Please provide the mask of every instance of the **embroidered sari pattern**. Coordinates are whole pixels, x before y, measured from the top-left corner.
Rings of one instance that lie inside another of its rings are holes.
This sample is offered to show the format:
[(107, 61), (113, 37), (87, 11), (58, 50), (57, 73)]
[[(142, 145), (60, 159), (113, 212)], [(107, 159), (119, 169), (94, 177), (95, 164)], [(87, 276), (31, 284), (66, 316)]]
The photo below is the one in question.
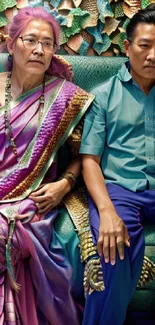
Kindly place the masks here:
[(65, 81), (61, 81), (56, 89), (57, 95), (51, 109), (51, 105), (53, 101), (53, 95), (49, 99), (42, 117), (41, 118), (41, 125), (37, 131), (33, 141), (28, 148), (23, 157), (13, 172), (0, 183), (0, 196), (2, 200), (18, 199), (22, 199), (38, 186), (53, 160), (56, 153), (59, 148), (67, 138), (84, 113), (94, 96), (88, 94), (75, 85)]
[[(17, 163), (10, 147), (7, 147), (4, 126), (4, 106), (0, 111), (0, 209), (0, 307), (0, 324), (4, 325), (53, 324), (63, 325), (65, 323), (80, 324), (78, 305), (72, 295), (72, 268), (64, 253), (64, 249), (58, 239), (53, 226), (55, 218), (59, 217), (59, 209), (55, 208), (46, 216), (41, 218), (38, 214), (37, 207), (32, 200), (27, 197), (45, 178), (46, 171), (50, 172), (50, 182), (57, 176), (57, 162), (55, 158), (59, 148), (70, 135), (91, 102), (93, 97), (73, 84), (62, 79), (52, 78), (46, 82), (45, 91), (45, 106), (43, 112), (39, 113), (39, 99), (42, 92), (41, 86), (20, 97), (11, 107), (11, 121), (13, 133), (20, 161)], [(11, 230), (12, 222), (16, 213), (29, 215), (24, 221), (16, 220), (15, 228)], [(21, 289), (18, 294), (14, 289), (13, 281), (20, 285)], [(10, 230), (14, 232), (9, 240)], [(6, 245), (9, 241), (10, 245), (6, 250)]]

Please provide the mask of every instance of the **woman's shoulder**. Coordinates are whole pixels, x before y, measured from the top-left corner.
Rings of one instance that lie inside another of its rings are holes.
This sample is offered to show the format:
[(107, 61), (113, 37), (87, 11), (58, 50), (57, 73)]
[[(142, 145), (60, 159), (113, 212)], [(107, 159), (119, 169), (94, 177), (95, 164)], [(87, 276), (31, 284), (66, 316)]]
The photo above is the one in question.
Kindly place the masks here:
[(47, 82), (51, 82), (51, 83), (55, 82), (56, 79), (58, 83), (65, 84), (67, 88), (77, 88), (78, 86), (73, 83), (74, 82), (69, 81), (66, 79), (62, 77), (59, 77), (55, 75), (51, 75), (47, 74), (45, 76), (45, 81)]

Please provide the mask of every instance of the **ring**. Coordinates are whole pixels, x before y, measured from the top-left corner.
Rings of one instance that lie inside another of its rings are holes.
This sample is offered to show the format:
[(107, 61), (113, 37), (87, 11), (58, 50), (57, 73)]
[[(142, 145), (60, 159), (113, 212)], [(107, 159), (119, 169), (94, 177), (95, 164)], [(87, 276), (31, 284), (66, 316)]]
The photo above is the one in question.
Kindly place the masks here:
[(117, 242), (117, 247), (120, 253), (124, 253), (124, 242), (122, 241), (118, 243)]

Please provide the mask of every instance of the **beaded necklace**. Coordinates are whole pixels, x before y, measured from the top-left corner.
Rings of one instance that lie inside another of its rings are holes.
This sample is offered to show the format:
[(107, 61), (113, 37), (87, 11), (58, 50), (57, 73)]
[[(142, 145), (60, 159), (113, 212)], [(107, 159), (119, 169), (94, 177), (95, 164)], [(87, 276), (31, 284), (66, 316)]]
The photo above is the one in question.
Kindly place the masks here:
[[(7, 76), (5, 90), (5, 109), (4, 113), (5, 129), (6, 137), (8, 141), (8, 145), (12, 147), (13, 154), (15, 155), (17, 162), (18, 160), (18, 154), (17, 149), (14, 138), (12, 128), (10, 121), (11, 115), (11, 103), (12, 99), (11, 90), (11, 72), (9, 72)], [(39, 121), (44, 107), (44, 93), (45, 79), (44, 77), (43, 84), (42, 93), (40, 97), (39, 106)]]

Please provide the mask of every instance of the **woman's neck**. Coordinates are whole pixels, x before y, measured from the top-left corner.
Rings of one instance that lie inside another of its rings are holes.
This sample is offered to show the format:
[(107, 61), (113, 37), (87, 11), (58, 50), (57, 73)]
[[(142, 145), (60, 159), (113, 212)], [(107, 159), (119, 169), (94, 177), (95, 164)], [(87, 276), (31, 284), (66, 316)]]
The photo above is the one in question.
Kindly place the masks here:
[(11, 74), (11, 90), (12, 98), (15, 99), (26, 92), (42, 84), (44, 79), (44, 74), (33, 75), (27, 74), (26, 73), (22, 74), (21, 72), (19, 73), (13, 69), (12, 73)]

